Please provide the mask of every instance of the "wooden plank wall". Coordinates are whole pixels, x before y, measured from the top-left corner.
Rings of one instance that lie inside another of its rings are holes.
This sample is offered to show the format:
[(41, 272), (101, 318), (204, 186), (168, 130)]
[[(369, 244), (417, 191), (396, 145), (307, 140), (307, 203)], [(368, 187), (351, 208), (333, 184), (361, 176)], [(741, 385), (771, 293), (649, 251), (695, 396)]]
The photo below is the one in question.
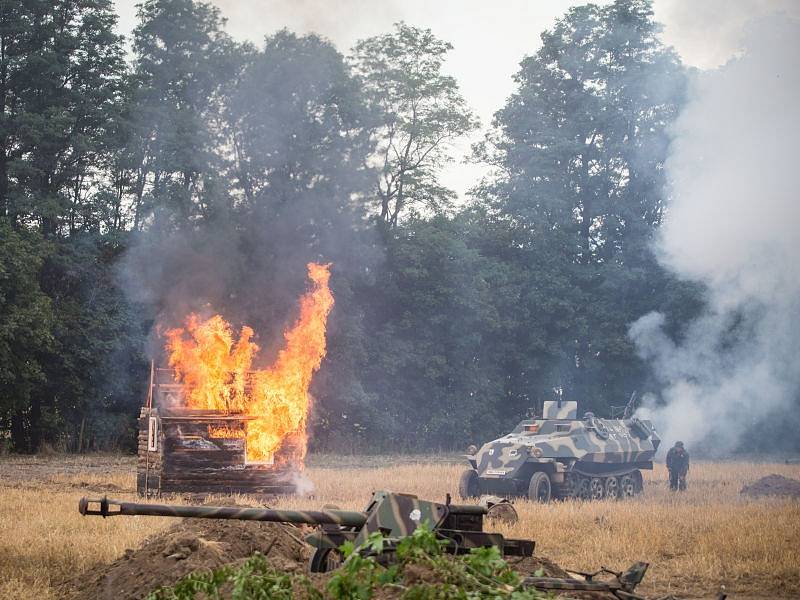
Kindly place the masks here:
[[(245, 458), (245, 437), (247, 417), (218, 416), (190, 411), (161, 416), (156, 409), (143, 408), (139, 421), (139, 454), (137, 478), (137, 490), (142, 497), (149, 489), (149, 496), (171, 493), (268, 494), (292, 494), (295, 490), (291, 473), (266, 465), (247, 465)], [(148, 451), (148, 423), (150, 415), (158, 417), (158, 451)], [(227, 437), (220, 437), (219, 431), (224, 431)]]

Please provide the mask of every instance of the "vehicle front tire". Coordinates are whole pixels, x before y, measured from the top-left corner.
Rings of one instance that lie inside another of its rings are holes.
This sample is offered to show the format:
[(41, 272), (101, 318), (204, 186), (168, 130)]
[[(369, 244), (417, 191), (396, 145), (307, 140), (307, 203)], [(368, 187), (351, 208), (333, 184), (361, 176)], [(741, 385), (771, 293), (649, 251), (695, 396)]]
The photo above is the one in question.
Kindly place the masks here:
[(541, 472), (535, 472), (531, 478), (528, 490), (528, 497), (532, 502), (547, 503), (551, 500), (552, 492), (552, 486), (550, 478), (547, 473)]
[(460, 498), (464, 500), (480, 496), (480, 484), (478, 474), (474, 469), (468, 469), (461, 474), (458, 488)]

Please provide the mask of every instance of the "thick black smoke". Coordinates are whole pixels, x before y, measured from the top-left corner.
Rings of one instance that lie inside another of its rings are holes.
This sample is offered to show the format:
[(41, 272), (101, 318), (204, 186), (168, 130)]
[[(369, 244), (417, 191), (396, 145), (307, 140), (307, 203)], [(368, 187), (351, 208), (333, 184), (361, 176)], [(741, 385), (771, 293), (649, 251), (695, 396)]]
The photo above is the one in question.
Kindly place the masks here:
[[(209, 129), (210, 145), (192, 152), (213, 157), (198, 175), (182, 211), (172, 209), (169, 196), (158, 197), (148, 184), (148, 201), (155, 209), (144, 218), (147, 224), (123, 262), (122, 276), (130, 296), (146, 311), (154, 326), (150, 355), (159, 362), (164, 341), (157, 336), (159, 328), (179, 326), (189, 313), (220, 314), (236, 328), (245, 323), (255, 329), (265, 362), (282, 343), (282, 331), (296, 317), (297, 301), (308, 285), (307, 262), (333, 263), (331, 285), (335, 295), (346, 297), (353, 282), (363, 277), (381, 256), (374, 230), (366, 221), (366, 200), (374, 178), (366, 163), (373, 147), (369, 126), (370, 114), (341, 54), (328, 42), (314, 35), (298, 36), (283, 30), (267, 39), (261, 50), (240, 46), (240, 70), (215, 92), (217, 98), (197, 120)], [(157, 143), (166, 133), (155, 130), (149, 134)], [(182, 173), (159, 174), (181, 182)], [(338, 309), (331, 317), (335, 334)]]

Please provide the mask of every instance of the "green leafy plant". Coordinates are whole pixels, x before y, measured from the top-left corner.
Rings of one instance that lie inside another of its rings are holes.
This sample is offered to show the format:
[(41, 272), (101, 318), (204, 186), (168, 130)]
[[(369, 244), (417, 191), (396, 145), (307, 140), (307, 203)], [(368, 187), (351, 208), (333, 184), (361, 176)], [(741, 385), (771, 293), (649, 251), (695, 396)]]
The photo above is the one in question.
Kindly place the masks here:
[(404, 600), (537, 600), (544, 597), (538, 591), (522, 588), (520, 575), (509, 566), (495, 547), (473, 549), (467, 554), (456, 556), (446, 553), (442, 547), (448, 542), (437, 537), (426, 522), (409, 536), (395, 542), (375, 532), (357, 549), (352, 542), (345, 543), (339, 549), (344, 558), (343, 565), (332, 574), (323, 592), (315, 588), (306, 576), (279, 572), (271, 568), (263, 555), (256, 554), (237, 568), (228, 566), (189, 575), (170, 588), (161, 588), (149, 595), (147, 600), (189, 600), (229, 598), (233, 600), (291, 600), (298, 597), (311, 600), (371, 600), (379, 590), (391, 588)]
[[(203, 593), (207, 598), (214, 599), (220, 598), (220, 587), (225, 584), (231, 575), (231, 568), (224, 566), (215, 570), (194, 572), (181, 579), (172, 587), (163, 587), (159, 588), (147, 596), (146, 600), (193, 600), (198, 593)], [(255, 556), (248, 560), (254, 560)]]
[(399, 560), (407, 562), (432, 557), (436, 557), (442, 554), (442, 546), (447, 542), (436, 537), (428, 523), (424, 520), (411, 535), (401, 539), (397, 545), (397, 555)]
[[(367, 600), (372, 597), (374, 590), (376, 586), (392, 584), (396, 582), (398, 569), (396, 564), (388, 568), (380, 566), (373, 555), (363, 555), (356, 550), (353, 542), (345, 542), (340, 549), (345, 559), (341, 569), (334, 574), (328, 584), (327, 589), (333, 599), (340, 600)], [(385, 539), (380, 532), (373, 532), (368, 538), (363, 547), (365, 551), (379, 555), (384, 551)]]
[(211, 600), (225, 597), (234, 600), (291, 600), (295, 597), (295, 592), (302, 590), (306, 598), (314, 600), (323, 598), (321, 593), (314, 589), (307, 577), (279, 572), (270, 567), (264, 554), (256, 553), (237, 568), (225, 566), (212, 570), (193, 573), (183, 578), (171, 587), (162, 587), (151, 593), (146, 600), (194, 600), (201, 594), (200, 598)]

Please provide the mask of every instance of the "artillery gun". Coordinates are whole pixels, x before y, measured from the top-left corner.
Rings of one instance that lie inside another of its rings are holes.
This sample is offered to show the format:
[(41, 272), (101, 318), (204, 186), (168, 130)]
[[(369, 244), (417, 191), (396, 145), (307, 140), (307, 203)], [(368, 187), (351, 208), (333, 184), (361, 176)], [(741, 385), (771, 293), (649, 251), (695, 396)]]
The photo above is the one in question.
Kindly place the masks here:
[[(341, 566), (343, 558), (339, 548), (346, 542), (352, 542), (356, 552), (363, 556), (374, 556), (380, 564), (391, 563), (399, 541), (426, 523), (441, 541), (443, 550), (452, 554), (465, 554), (476, 548), (495, 547), (505, 556), (531, 557), (536, 543), (530, 540), (509, 539), (498, 533), (484, 532), (483, 517), (491, 515), (491, 501), (481, 505), (453, 505), (448, 494), (444, 504), (418, 499), (415, 495), (377, 491), (363, 512), (326, 509), (319, 511), (278, 510), (263, 508), (170, 505), (124, 502), (106, 498), (98, 499), (81, 498), (78, 511), (83, 515), (114, 516), (166, 516), (190, 518), (227, 519), (317, 525), (318, 529), (304, 540), (314, 548), (309, 565), (311, 572), (329, 572)], [(604, 569), (595, 573), (578, 573), (583, 579), (546, 577), (534, 575), (523, 578), (520, 585), (525, 588), (535, 588), (548, 593), (562, 590), (605, 592), (620, 600), (647, 600), (633, 592), (647, 570), (647, 563), (637, 563), (622, 574)], [(376, 551), (370, 541), (370, 536), (379, 531), (384, 537), (381, 549)], [(613, 581), (597, 581), (594, 577), (602, 572), (616, 576)]]
[(618, 419), (601, 419), (587, 412), (582, 419), (577, 419), (577, 402), (549, 401), (543, 405), (543, 418), (523, 419), (511, 433), (485, 444), (481, 448), (471, 447), (466, 457), (471, 467), (462, 474), (458, 491), (462, 499), (488, 494), (526, 496), (533, 501), (547, 502), (554, 498), (576, 498), (585, 500), (618, 499), (634, 496), (644, 490), (641, 469), (653, 469), (653, 458), (661, 441), (650, 421), (633, 417)]
[(372, 533), (381, 532), (385, 539), (380, 559), (389, 561), (399, 539), (412, 534), (421, 524), (426, 523), (443, 543), (444, 550), (453, 554), (467, 553), (474, 548), (495, 546), (505, 555), (527, 557), (533, 554), (535, 543), (529, 540), (509, 539), (498, 533), (491, 533), (483, 531), (483, 519), (488, 511), (487, 507), (479, 505), (451, 505), (449, 493), (444, 504), (418, 499), (415, 495), (377, 491), (363, 512), (329, 509), (318, 511), (277, 510), (262, 508), (166, 505), (128, 502), (107, 499), (94, 499), (82, 498), (78, 504), (81, 515), (96, 515), (104, 517), (123, 515), (161, 516), (259, 521), (314, 525), (320, 527), (304, 539), (314, 548), (309, 567), (312, 572), (325, 572), (337, 568), (343, 559), (338, 548), (349, 540), (361, 554), (370, 553), (367, 542)]

